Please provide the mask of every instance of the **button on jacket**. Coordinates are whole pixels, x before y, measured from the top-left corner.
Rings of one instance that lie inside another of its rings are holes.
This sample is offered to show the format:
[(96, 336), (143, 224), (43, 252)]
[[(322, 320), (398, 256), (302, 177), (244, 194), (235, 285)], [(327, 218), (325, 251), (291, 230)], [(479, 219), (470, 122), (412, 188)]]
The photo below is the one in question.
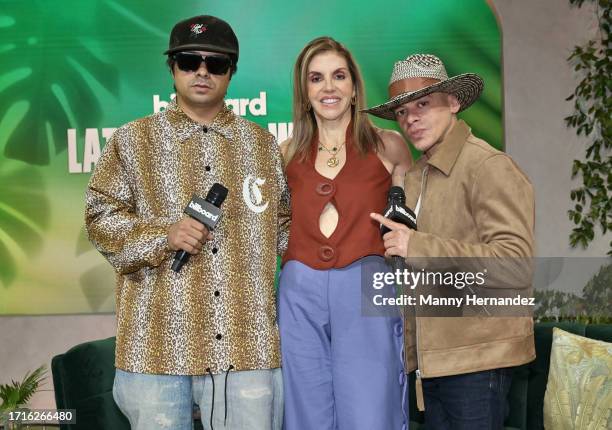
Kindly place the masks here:
[[(506, 259), (533, 257), (534, 251), (534, 198), (532, 185), (510, 157), (473, 136), (466, 122), (458, 121), (430, 158), (422, 156), (407, 174), (405, 186), (408, 207), (415, 208), (420, 194), (421, 203), (417, 221), (418, 231), (414, 232), (409, 242), (407, 264), (414, 267), (421, 265), (424, 259), (435, 257), (478, 257)], [(408, 318), (405, 325), (407, 360), (409, 371), (418, 366), (423, 377), (445, 376), (519, 365), (535, 359), (532, 317), (417, 317), (416, 320)]]
[[(225, 371), (232, 365), (235, 370), (263, 369), (280, 367), (280, 359), (274, 287), (277, 254), (281, 255), (287, 247), (290, 203), (279, 149), (272, 135), (255, 124), (237, 116), (226, 106), (206, 128), (193, 121), (172, 101), (164, 111), (129, 123), (117, 130), (108, 142), (91, 178), (87, 192), (86, 223), (89, 238), (117, 271), (116, 306), (118, 324), (116, 358), (116, 366), (122, 370), (144, 373), (192, 375)], [(206, 242), (200, 254), (192, 255), (179, 274), (170, 270), (174, 254), (167, 245), (167, 228), (183, 217), (183, 210), (194, 194), (204, 198), (215, 181), (229, 189), (228, 196), (222, 206), (222, 217), (214, 232), (214, 240)]]

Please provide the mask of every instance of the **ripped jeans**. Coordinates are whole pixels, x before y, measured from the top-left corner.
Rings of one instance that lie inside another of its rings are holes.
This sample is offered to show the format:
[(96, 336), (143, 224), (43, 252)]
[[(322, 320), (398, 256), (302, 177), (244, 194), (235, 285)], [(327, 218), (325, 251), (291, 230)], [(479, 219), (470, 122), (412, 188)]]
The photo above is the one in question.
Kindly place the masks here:
[(194, 402), (200, 406), (202, 423), (205, 430), (237, 429), (266, 430), (280, 430), (282, 425), (283, 401), (281, 369), (237, 371), (228, 373), (226, 386), (225, 374), (214, 375), (214, 386), (210, 375), (201, 376), (160, 375), (144, 374), (127, 372), (117, 369), (113, 387), (113, 396), (120, 409), (127, 417), (133, 430), (192, 430), (193, 423), (192, 416)]

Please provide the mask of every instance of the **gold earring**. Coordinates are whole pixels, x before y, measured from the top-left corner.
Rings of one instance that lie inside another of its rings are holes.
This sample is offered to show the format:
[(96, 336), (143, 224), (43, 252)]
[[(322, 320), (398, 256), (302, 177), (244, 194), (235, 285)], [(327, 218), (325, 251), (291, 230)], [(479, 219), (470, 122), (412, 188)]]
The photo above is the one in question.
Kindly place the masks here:
[(312, 107), (310, 102), (308, 100), (305, 105), (305, 109), (306, 111), (310, 111)]
[(351, 105), (356, 105), (356, 95), (353, 95), (351, 98)]

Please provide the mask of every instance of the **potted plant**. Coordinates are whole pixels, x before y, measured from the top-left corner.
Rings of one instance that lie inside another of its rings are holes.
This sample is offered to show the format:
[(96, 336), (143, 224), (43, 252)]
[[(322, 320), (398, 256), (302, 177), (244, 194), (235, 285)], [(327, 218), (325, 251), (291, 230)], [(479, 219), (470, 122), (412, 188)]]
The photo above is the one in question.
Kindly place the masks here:
[(9, 422), (9, 413), (16, 410), (24, 410), (27, 403), (38, 389), (46, 376), (46, 367), (43, 365), (32, 372), (28, 372), (24, 377), (23, 381), (19, 382), (13, 381), (9, 384), (0, 384), (0, 415), (0, 424), (3, 424), (5, 429), (19, 429), (23, 427), (18, 422), (12, 423)]

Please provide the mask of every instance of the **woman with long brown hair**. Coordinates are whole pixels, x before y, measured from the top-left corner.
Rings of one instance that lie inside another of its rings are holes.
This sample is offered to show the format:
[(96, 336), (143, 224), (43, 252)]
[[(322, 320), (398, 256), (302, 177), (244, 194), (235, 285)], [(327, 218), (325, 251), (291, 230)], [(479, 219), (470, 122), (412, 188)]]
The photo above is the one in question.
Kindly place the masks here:
[(403, 185), (404, 174), (412, 162), (410, 151), (398, 132), (376, 128), (360, 110), (365, 106), (364, 84), (360, 71), (350, 52), (340, 43), (329, 37), (320, 37), (307, 44), (298, 56), (294, 69), (293, 136), (281, 145), (286, 164), (287, 179), (292, 195), (292, 219), (289, 246), (284, 256), (279, 289), (279, 325), (281, 336), (285, 406), (285, 430), (401, 429), (408, 422), (405, 413), (405, 379), (401, 358), (403, 328), (400, 316), (365, 317), (362, 313), (362, 281), (367, 273), (388, 271), (384, 262), (384, 248), (378, 225), (369, 218), (371, 212), (379, 213), (384, 209), (390, 185)]

